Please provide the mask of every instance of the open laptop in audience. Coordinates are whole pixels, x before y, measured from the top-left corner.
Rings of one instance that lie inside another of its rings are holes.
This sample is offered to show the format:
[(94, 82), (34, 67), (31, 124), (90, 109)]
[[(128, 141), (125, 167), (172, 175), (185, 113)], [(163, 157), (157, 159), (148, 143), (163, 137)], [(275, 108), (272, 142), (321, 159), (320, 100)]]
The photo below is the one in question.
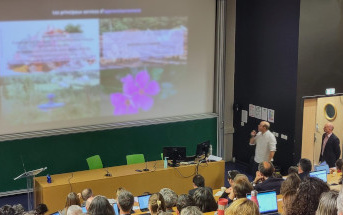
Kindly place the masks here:
[(149, 211), (148, 205), (149, 199), (151, 195), (141, 195), (143, 196), (138, 196), (138, 200), (139, 206), (141, 211), (144, 212)]
[[(264, 192), (260, 192), (257, 194), (257, 198), (259, 205), (259, 210), (261, 214), (277, 214), (278, 210), (277, 199), (276, 191), (266, 191)], [(251, 194), (247, 194), (247, 198), (250, 199), (251, 199)]]
[(115, 215), (119, 215), (119, 209), (117, 203), (114, 203), (113, 206), (115, 214)]
[(320, 170), (318, 171), (314, 171), (309, 173), (310, 177), (316, 177), (324, 181), (325, 182), (327, 182), (327, 171), (325, 170)]

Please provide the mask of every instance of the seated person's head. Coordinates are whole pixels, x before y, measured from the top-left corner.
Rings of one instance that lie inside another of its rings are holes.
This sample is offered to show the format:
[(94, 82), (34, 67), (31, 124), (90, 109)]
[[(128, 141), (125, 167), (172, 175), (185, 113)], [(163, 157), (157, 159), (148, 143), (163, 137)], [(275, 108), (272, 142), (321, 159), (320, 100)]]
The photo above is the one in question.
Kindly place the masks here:
[(201, 175), (195, 175), (193, 178), (193, 184), (194, 188), (200, 187), (204, 187), (205, 185), (205, 180), (203, 176)]
[(117, 199), (120, 194), (120, 192), (127, 190), (126, 189), (122, 187), (119, 187), (116, 191), (116, 197)]
[(98, 195), (99, 196), (95, 196), (90, 205), (87, 214), (90, 215), (113, 215), (115, 214), (114, 209), (110, 204), (106, 197)]
[(83, 213), (82, 208), (80, 206), (76, 205), (73, 205), (69, 207), (67, 211), (67, 215), (82, 215)]
[(183, 209), (182, 208), (181, 215), (202, 215), (202, 213), (200, 209), (196, 206), (189, 206), (187, 207)]
[(83, 201), (87, 201), (88, 198), (92, 197), (93, 193), (91, 189), (89, 188), (84, 189), (81, 193), (81, 196), (83, 200)]
[(149, 199), (149, 203), (148, 207), (149, 207), (150, 214), (154, 215), (159, 213), (160, 212), (165, 212), (166, 210), (165, 202), (163, 196), (159, 193), (154, 193), (156, 194), (152, 194)]
[(283, 195), (282, 199), (283, 203), (282, 205), (284, 214), (288, 214), (288, 209), (291, 208), (292, 205), (296, 195), (296, 190), (288, 190), (281, 194)]
[(316, 215), (336, 214), (337, 214), (337, 199), (339, 194), (338, 191), (334, 190), (330, 190), (330, 191), (322, 193), (322, 194), (320, 198), (318, 207), (316, 213)]
[(250, 182), (244, 179), (245, 178), (239, 178), (241, 179), (236, 180), (234, 185), (233, 187), (233, 191), (236, 198), (245, 198), (247, 193), (251, 193), (251, 192), (253, 189), (253, 187)]
[(240, 171), (235, 170), (232, 170), (228, 171), (228, 173), (227, 178), (230, 185), (231, 186), (233, 186), (234, 180), (237, 174), (238, 176), (239, 172)]
[(235, 178), (234, 179), (234, 183), (238, 180), (242, 179), (247, 181), (248, 183), (249, 181), (248, 177), (244, 174), (237, 174)]
[(200, 208), (200, 209), (203, 213), (217, 210), (217, 204), (213, 196), (213, 194), (209, 188), (201, 187), (195, 191), (193, 197), (195, 205), (196, 206)]
[(181, 194), (180, 196), (179, 194), (176, 205), (177, 209), (177, 213), (179, 214), (183, 208), (190, 206), (194, 206), (195, 204), (193, 198), (188, 194)]
[(259, 172), (265, 177), (267, 177), (267, 178), (272, 176), (275, 170), (273, 164), (270, 162), (264, 161), (260, 163), (258, 167)]
[(342, 171), (343, 165), (343, 160), (342, 159), (338, 159), (335, 164), (337, 170)]
[(297, 191), (296, 196), (293, 203), (291, 207), (287, 209), (289, 212), (289, 214), (315, 214), (317, 208), (319, 203), (320, 195), (324, 192), (326, 192), (330, 190), (329, 186), (324, 182), (320, 179), (313, 177), (308, 177), (300, 183), (299, 187)]
[(15, 209), (12, 209), (14, 208), (10, 205), (5, 205), (1, 207), (0, 210), (0, 214), (3, 215), (15, 215)]
[(121, 191), (118, 197), (118, 201), (117, 199), (119, 210), (120, 208), (121, 213), (126, 214), (130, 214), (131, 212), (131, 210), (134, 204), (134, 197), (131, 192), (125, 191)]
[(67, 208), (72, 205), (76, 205), (81, 206), (80, 200), (76, 193), (74, 192), (72, 192), (68, 194), (67, 197), (66, 201), (65, 208)]
[(259, 215), (259, 207), (252, 201), (246, 198), (242, 198), (233, 202), (225, 211), (225, 215), (238, 215), (236, 214), (243, 215)]
[(159, 193), (162, 195), (165, 201), (166, 209), (168, 210), (172, 210), (172, 207), (176, 206), (176, 204), (178, 197), (176, 193), (172, 190), (168, 188), (164, 188), (162, 189), (161, 189)]
[(306, 173), (310, 172), (312, 168), (312, 164), (310, 160), (306, 158), (301, 158), (303, 159), (300, 159), (298, 166), (298, 172), (299, 174), (304, 172)]
[(297, 191), (296, 190), (298, 189), (300, 182), (301, 184), (301, 179), (299, 177), (297, 173), (291, 173), (293, 174), (289, 174), (285, 181), (282, 182), (281, 186), (280, 193), (283, 194), (291, 190)]
[[(15, 211), (15, 215), (20, 215), (24, 213), (25, 211), (24, 207), (20, 204), (15, 204), (17, 205), (13, 205), (12, 207)], [(40, 204), (36, 207), (39, 207), (39, 205), (45, 205), (46, 208), (46, 205), (44, 204)], [(40, 215), (39, 213), (35, 212), (38, 214), (36, 215)], [(43, 214), (47, 211), (47, 210), (43, 213), (40, 214)], [(35, 210), (36, 211), (36, 208)]]
[(290, 166), (288, 170), (288, 175), (292, 173), (298, 173), (298, 167), (296, 166)]

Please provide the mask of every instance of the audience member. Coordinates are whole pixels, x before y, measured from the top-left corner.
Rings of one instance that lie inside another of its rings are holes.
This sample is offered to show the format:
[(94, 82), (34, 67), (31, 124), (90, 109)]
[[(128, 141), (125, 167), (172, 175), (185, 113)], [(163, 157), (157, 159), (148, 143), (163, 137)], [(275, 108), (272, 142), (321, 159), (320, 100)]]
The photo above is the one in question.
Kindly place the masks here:
[(343, 215), (343, 189), (341, 189), (337, 198), (337, 215)]
[(282, 203), (283, 210), (283, 214), (287, 215), (289, 211), (289, 207), (290, 209), (296, 196), (296, 190), (291, 189), (286, 191), (282, 194), (283, 195), (282, 198), (283, 205)]
[(200, 209), (198, 207), (194, 206), (189, 206), (185, 208), (181, 211), (181, 215), (202, 215), (202, 213)]
[(312, 164), (310, 160), (306, 158), (301, 158), (303, 159), (300, 159), (298, 166), (298, 171), (300, 179), (303, 180), (308, 177), (309, 177), (309, 174), (312, 168)]
[(82, 207), (86, 206), (86, 203), (89, 198), (93, 198), (91, 199), (95, 198), (93, 197), (93, 193), (91, 189), (89, 188), (84, 189), (80, 194), (79, 192), (77, 195), (78, 197), (83, 200), (82, 204), (81, 205)]
[(261, 163), (260, 163), (258, 167), (259, 171), (256, 172), (256, 176), (254, 182), (253, 180), (253, 184), (255, 184), (255, 189), (258, 191), (274, 190), (279, 194), (280, 194), (280, 190), (281, 184), (284, 180), (281, 178), (277, 178), (273, 177), (273, 174), (275, 170), (273, 164), (270, 162), (265, 161)]
[(125, 190), (121, 191), (117, 199), (118, 207), (120, 211), (120, 214), (131, 214), (131, 211), (134, 204), (134, 198), (133, 194)]
[[(194, 189), (190, 190), (189, 189), (189, 193), (192, 197), (193, 196), (196, 190), (201, 187), (205, 187), (205, 180), (203, 176), (198, 174), (197, 176), (196, 174), (193, 178), (193, 185)], [(209, 190), (210, 188), (212, 192), (212, 190), (210, 187)]]
[(321, 197), (320, 198), (318, 208), (316, 212), (316, 215), (326, 215), (337, 214), (337, 199), (339, 194), (338, 191), (334, 190), (330, 190), (330, 191), (322, 193)]
[(227, 172), (229, 173), (228, 174), (227, 176), (230, 187), (226, 189), (223, 193), (220, 198), (227, 198), (229, 194), (230, 193), (232, 192), (232, 188), (234, 184), (234, 180), (236, 176), (240, 174), (237, 170), (231, 170)]
[(209, 188), (205, 187), (199, 187), (195, 192), (193, 196), (195, 206), (198, 206), (203, 213), (217, 210), (217, 204), (213, 196), (213, 194), (211, 190)]
[(44, 215), (48, 210), (47, 206), (44, 204), (38, 204), (36, 208), (35, 209), (35, 214), (40, 215)]
[(259, 215), (259, 207), (252, 201), (246, 198), (242, 198), (233, 202), (230, 207), (228, 207), (225, 211), (225, 215)]
[(176, 205), (177, 210), (177, 214), (180, 214), (182, 209), (189, 206), (195, 206), (194, 200), (193, 199), (191, 195), (187, 194), (181, 194), (180, 196), (179, 194)]
[(156, 194), (152, 194), (149, 199), (149, 205), (148, 203), (149, 210), (151, 215), (156, 215), (163, 211), (164, 212), (166, 211), (165, 200), (164, 202), (163, 196), (159, 193), (154, 193)]
[(159, 193), (162, 195), (165, 201), (166, 208), (166, 212), (174, 212), (172, 208), (175, 206), (178, 198), (177, 194), (172, 190), (168, 188), (162, 188)]
[(288, 215), (315, 215), (319, 202), (320, 195), (324, 192), (326, 192), (330, 190), (329, 186), (324, 182), (320, 179), (313, 177), (308, 177), (303, 181), (301, 182), (297, 191), (295, 198), (291, 207), (287, 209), (288, 213)]
[(338, 159), (335, 164), (336, 168), (338, 173), (342, 172), (343, 164), (343, 160), (342, 159)]
[(296, 166), (290, 166), (288, 170), (288, 175), (292, 173), (294, 173), (298, 174), (298, 167)]
[(237, 174), (235, 178), (234, 179), (234, 184), (235, 182), (236, 181), (240, 179), (243, 179), (249, 182), (249, 181), (248, 177), (244, 174)]
[(1, 207), (0, 210), (0, 215), (15, 215), (15, 211), (16, 212), (11, 205), (5, 205)]
[(280, 194), (282, 194), (282, 195), (287, 192), (292, 190), (296, 191), (298, 189), (300, 182), (301, 184), (301, 179), (299, 177), (297, 173), (292, 173), (290, 174), (289, 174), (285, 181), (283, 181), (281, 185)]
[(22, 215), (25, 211), (24, 207), (20, 204), (15, 204), (17, 205), (13, 205), (12, 207), (15, 211), (15, 215)]
[(233, 187), (230, 187), (231, 190), (228, 196), (228, 203), (231, 204), (234, 199), (245, 198), (247, 193), (251, 193), (251, 192), (253, 189), (253, 187), (249, 181), (242, 177), (242, 178), (237, 179), (234, 184)]
[(69, 207), (67, 211), (67, 215), (82, 215), (83, 213), (82, 208), (80, 206), (76, 205), (73, 205)]
[(61, 215), (66, 215), (67, 213), (68, 208), (72, 205), (76, 205), (81, 206), (80, 200), (76, 193), (72, 192), (67, 195), (67, 197), (65, 207), (61, 212)]
[(114, 209), (110, 204), (106, 197), (98, 195), (99, 196), (95, 196), (90, 205), (87, 214), (90, 215), (113, 215), (115, 214)]

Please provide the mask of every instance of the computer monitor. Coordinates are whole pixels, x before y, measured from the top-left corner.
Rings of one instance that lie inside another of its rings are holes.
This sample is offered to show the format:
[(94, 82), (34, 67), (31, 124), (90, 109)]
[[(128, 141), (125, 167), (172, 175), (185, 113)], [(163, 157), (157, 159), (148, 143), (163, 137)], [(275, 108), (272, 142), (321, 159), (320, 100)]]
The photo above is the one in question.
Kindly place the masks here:
[(178, 166), (177, 162), (184, 161), (186, 157), (186, 147), (164, 147), (163, 150), (163, 158), (168, 157), (168, 160), (172, 160), (172, 164), (167, 164), (170, 166), (174, 167)]
[(210, 146), (210, 142), (209, 140), (198, 144), (196, 150), (196, 157), (198, 157), (204, 155), (206, 156), (204, 157), (208, 157), (209, 153)]

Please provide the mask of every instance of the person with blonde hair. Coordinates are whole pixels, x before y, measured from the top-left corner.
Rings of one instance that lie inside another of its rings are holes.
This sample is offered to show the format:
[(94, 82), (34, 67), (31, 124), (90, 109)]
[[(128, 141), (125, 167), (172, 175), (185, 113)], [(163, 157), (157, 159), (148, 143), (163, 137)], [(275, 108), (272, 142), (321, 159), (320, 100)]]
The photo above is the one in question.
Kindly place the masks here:
[(282, 182), (280, 190), (280, 194), (284, 195), (287, 192), (291, 190), (294, 190), (296, 192), (301, 182), (301, 180), (297, 173), (292, 173), (288, 175), (285, 181)]
[(330, 190), (330, 191), (322, 193), (316, 213), (316, 215), (326, 215), (337, 214), (337, 199), (339, 194), (338, 191), (334, 190)]
[(287, 215), (288, 213), (289, 207), (290, 209), (292, 205), (296, 196), (296, 190), (290, 189), (291, 190), (284, 191), (282, 195), (283, 195), (282, 199), (283, 205), (282, 203), (283, 213), (281, 214)]
[(77, 205), (81, 207), (81, 203), (79, 198), (75, 192), (72, 192), (68, 194), (66, 200), (65, 208), (62, 210), (60, 214), (62, 215), (66, 215), (67, 213), (68, 208), (72, 205)]
[(148, 207), (151, 215), (156, 215), (163, 211), (164, 212), (166, 212), (166, 208), (164, 199), (162, 195), (163, 194), (157, 193), (153, 194), (152, 194), (149, 199)]
[(246, 198), (242, 198), (233, 202), (225, 211), (225, 215), (259, 215), (259, 207), (252, 201)]

